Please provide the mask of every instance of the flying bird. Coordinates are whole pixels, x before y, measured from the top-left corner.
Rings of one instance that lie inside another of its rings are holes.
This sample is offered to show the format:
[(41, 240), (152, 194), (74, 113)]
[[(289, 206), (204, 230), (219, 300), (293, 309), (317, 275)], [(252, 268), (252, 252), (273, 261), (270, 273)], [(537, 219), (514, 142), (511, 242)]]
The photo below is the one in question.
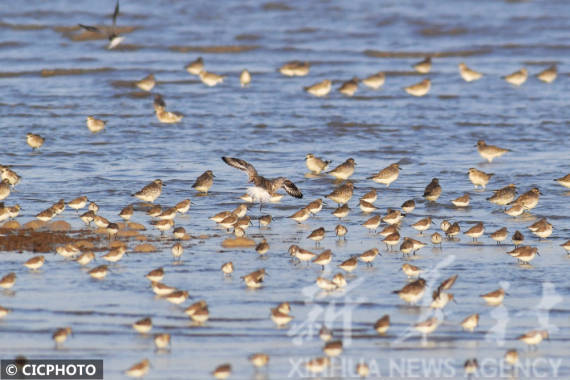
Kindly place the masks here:
[(260, 210), (263, 202), (269, 202), (272, 196), (282, 187), (290, 196), (297, 198), (302, 198), (303, 196), (302, 192), (298, 189), (296, 185), (288, 179), (284, 177), (279, 177), (272, 179), (268, 179), (258, 174), (254, 166), (243, 160), (238, 158), (226, 157), (222, 157), (222, 160), (228, 165), (246, 172), (248, 176), (248, 182), (255, 184), (247, 189), (247, 193), (256, 201), (260, 202)]
[(77, 24), (82, 28), (88, 31), (101, 34), (105, 34), (109, 41), (107, 48), (110, 50), (114, 48), (120, 44), (124, 40), (125, 36), (120, 36), (116, 31), (116, 20), (119, 13), (119, 0), (117, 1), (113, 15), (113, 22), (110, 30), (102, 30), (96, 27), (82, 24)]

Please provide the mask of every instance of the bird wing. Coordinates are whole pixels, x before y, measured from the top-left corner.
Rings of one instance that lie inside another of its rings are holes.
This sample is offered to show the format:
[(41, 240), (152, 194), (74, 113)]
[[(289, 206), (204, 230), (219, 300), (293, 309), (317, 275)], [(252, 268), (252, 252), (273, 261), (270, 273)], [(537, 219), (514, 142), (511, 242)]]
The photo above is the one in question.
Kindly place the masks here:
[(81, 28), (86, 29), (88, 31), (98, 33), (102, 33), (102, 31), (96, 27), (92, 26), (91, 26), (80, 24), (77, 25), (81, 27)]
[(285, 180), (282, 185), (282, 188), (290, 195), (297, 198), (302, 198), (303, 196), (302, 192), (298, 189), (294, 183), (289, 180)]
[(119, 0), (117, 0), (117, 1), (113, 15), (113, 21), (112, 26), (113, 24), (113, 29), (115, 28), (116, 24), (116, 20), (119, 13)]
[(252, 165), (245, 161), (241, 159), (223, 156), (222, 159), (226, 164), (233, 167), (243, 171), (247, 172), (248, 175), (250, 180), (254, 178), (257, 174), (257, 172), (253, 165)]

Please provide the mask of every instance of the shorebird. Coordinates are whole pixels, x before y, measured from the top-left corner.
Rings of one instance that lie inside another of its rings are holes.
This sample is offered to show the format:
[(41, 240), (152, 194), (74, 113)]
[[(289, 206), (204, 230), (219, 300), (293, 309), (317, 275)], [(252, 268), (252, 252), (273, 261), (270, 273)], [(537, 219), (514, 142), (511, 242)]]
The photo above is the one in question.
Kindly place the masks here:
[(479, 185), (480, 186), (484, 189), (493, 175), (495, 174), (491, 173), (486, 173), (477, 169), (471, 167), (468, 171), (468, 176), (470, 180), (476, 189)]
[(438, 287), (437, 290), (438, 293), (443, 291), (451, 289), (451, 288), (455, 283), (459, 275), (455, 274), (451, 276), (443, 281), (442, 282)]
[(125, 36), (120, 36), (116, 31), (116, 21), (119, 14), (119, 0), (117, 0), (114, 12), (112, 18), (113, 22), (111, 28), (108, 30), (102, 30), (96, 27), (81, 24), (77, 24), (82, 28), (88, 31), (101, 34), (105, 34), (109, 41), (107, 48), (110, 50), (114, 48), (120, 44), (124, 40)]
[(44, 264), (45, 260), (44, 256), (40, 255), (41, 256), (35, 256), (26, 261), (24, 264), (28, 269), (35, 270), (39, 269), (43, 264)]
[[(2, 180), (6, 179), (11, 186), (14, 187), (20, 182), (21, 178), (17, 173), (8, 167), (6, 166), (0, 165), (0, 179)], [(563, 182), (558, 181), (562, 184)]]
[(164, 185), (162, 181), (163, 180), (157, 179), (143, 187), (141, 190), (131, 195), (143, 201), (152, 203), (160, 196), (162, 191), (162, 187), (167, 185)]
[(270, 358), (268, 354), (262, 353), (254, 353), (248, 357), (248, 359), (252, 365), (256, 368), (261, 368), (265, 366), (269, 363)]
[(443, 239), (441, 235), (437, 232), (434, 232), (431, 236), (431, 241), (434, 245), (438, 245), (439, 244), (441, 248), (441, 246)]
[(329, 160), (321, 160), (323, 159), (317, 157), (310, 153), (306, 155), (305, 159), (307, 168), (313, 173), (315, 174), (319, 174), (323, 171), (327, 169), (331, 161)]
[(398, 178), (399, 174), (400, 168), (398, 163), (394, 163), (381, 170), (376, 174), (372, 176), (367, 178), (377, 183), (384, 184), (388, 187), (388, 186)]
[(508, 234), (508, 232), (507, 227), (503, 227), (499, 229), (490, 234), (490, 237), (498, 243), (496, 244), (499, 244), (507, 238)]
[(411, 304), (415, 304), (423, 295), (425, 291), (426, 285), (426, 281), (422, 278), (418, 278), (418, 279), (404, 286), (401, 290), (393, 291), (393, 293), (398, 294), (400, 298), (406, 302)]
[(320, 373), (326, 370), (326, 369), (331, 363), (330, 358), (326, 357), (317, 357), (306, 362), (305, 364), (305, 368), (306, 368), (308, 372), (316, 374), (316, 373)]
[(207, 170), (207, 171), (200, 175), (196, 180), (192, 186), (192, 188), (193, 188), (202, 193), (206, 193), (207, 194), (213, 183), (213, 178), (215, 178), (215, 176), (211, 170)]
[(27, 133), (26, 138), (27, 136), (27, 144), (34, 150), (38, 149), (44, 144), (45, 140), (46, 139), (41, 136), (36, 134), (31, 133)]
[(315, 215), (321, 211), (323, 206), (323, 202), (322, 199), (317, 199), (317, 200), (310, 202), (306, 207), (307, 210), (311, 212), (311, 214)]
[(473, 358), (474, 359), (469, 359), (465, 361), (464, 366), (464, 371), (468, 378), (471, 378), (476, 371), (479, 367), (479, 365), (477, 359)]
[(556, 65), (553, 65), (536, 75), (539, 80), (546, 83), (551, 83), (556, 79), (557, 75), (557, 69)]
[(301, 262), (307, 262), (312, 260), (316, 258), (317, 255), (296, 245), (291, 245), (288, 250), (290, 255), (290, 256), (295, 257)]
[(418, 277), (423, 271), (422, 269), (416, 266), (406, 263), (404, 264), (403, 264), (401, 268), (402, 270), (409, 278), (414, 277)]
[(402, 210), (407, 213), (411, 213), (415, 208), (415, 201), (413, 200), (406, 200), (401, 206)]
[(65, 342), (68, 336), (72, 335), (72, 329), (69, 327), (63, 327), (65, 328), (60, 328), (55, 331), (52, 336), (52, 338), (57, 346), (59, 346)]
[(481, 73), (471, 69), (464, 64), (466, 63), (459, 63), (458, 68), (459, 66), (459, 71), (461, 76), (466, 82), (470, 82), (478, 80), (483, 76)]
[(344, 82), (338, 90), (341, 94), (345, 95), (350, 97), (354, 95), (358, 88), (358, 84), (359, 78), (355, 77), (350, 80), (345, 82)]
[(312, 262), (318, 265), (321, 265), (323, 271), (326, 265), (331, 262), (333, 256), (331, 250), (327, 249), (313, 259)]
[(185, 66), (185, 68), (189, 74), (199, 76), (200, 74), (203, 70), (204, 66), (204, 62), (202, 57), (198, 57), (195, 61), (189, 63), (189, 64)]
[(87, 127), (91, 133), (97, 133), (101, 131), (105, 128), (106, 125), (106, 121), (94, 118), (93, 116), (88, 116), (86, 122)]
[(347, 204), (344, 204), (333, 211), (332, 214), (338, 218), (341, 219), (345, 217), (349, 214), (350, 210), (350, 209)]
[(367, 202), (371, 204), (375, 202), (377, 199), (377, 192), (375, 189), (371, 189), (370, 191), (363, 195), (360, 199), (361, 200)]
[(324, 239), (325, 235), (325, 231), (324, 227), (319, 227), (321, 228), (316, 229), (310, 233), (310, 235), (306, 237), (314, 241), (318, 247), (320, 241)]
[(410, 226), (421, 233), (419, 234), (422, 235), (424, 231), (428, 230), (431, 226), (432, 222), (432, 218), (428, 216), (428, 217), (421, 219), (415, 223)]
[(479, 314), (476, 313), (468, 316), (461, 323), (462, 328), (467, 331), (473, 332), (476, 327), (478, 326), (479, 320)]
[(327, 326), (323, 324), (319, 331), (319, 337), (322, 341), (326, 342), (330, 341), (333, 337), (333, 333)]
[(327, 79), (317, 83), (310, 86), (304, 87), (302, 88), (308, 93), (317, 97), (323, 97), (329, 94), (329, 93), (331, 89), (332, 82), (331, 81)]
[(513, 349), (511, 349), (506, 352), (504, 356), (504, 361), (509, 364), (509, 365), (514, 367), (518, 362), (519, 361), (518, 354), (517, 350)]
[(288, 217), (290, 218), (301, 224), (309, 218), (311, 214), (309, 210), (305, 207)]
[(362, 83), (368, 87), (375, 90), (379, 89), (385, 82), (385, 75), (382, 71), (372, 75), (362, 80)]
[(108, 272), (108, 266), (106, 265), (101, 265), (99, 266), (94, 268), (88, 271), (88, 273), (91, 277), (99, 280), (105, 278)]
[(340, 224), (335, 227), (336, 236), (339, 238), (342, 237), (345, 239), (346, 239), (345, 235), (346, 235), (348, 231), (346, 227)]
[(432, 301), (430, 305), (430, 308), (435, 309), (443, 309), (448, 303), (454, 299), (454, 295), (449, 293), (441, 292), (434, 291), (434, 292), (432, 296)]
[(286, 76), (305, 76), (309, 73), (310, 67), (310, 62), (291, 61), (286, 63), (279, 68), (280, 73)]
[(219, 366), (211, 373), (217, 379), (223, 380), (229, 377), (231, 373), (232, 369), (231, 365), (229, 364), (223, 364)]
[(251, 81), (251, 76), (250, 72), (246, 69), (245, 69), (241, 72), (240, 77), (240, 83), (241, 87), (247, 87), (250, 85)]
[(463, 233), (471, 238), (472, 236), (473, 242), (476, 242), (478, 238), (482, 236), (485, 230), (482, 222), (478, 222), (477, 224), (466, 231)]
[(327, 342), (323, 348), (323, 352), (329, 357), (334, 357), (339, 356), (342, 352), (343, 347), (342, 345), (342, 341), (338, 340), (339, 341), (331, 341)]
[(211, 87), (215, 86), (220, 83), (223, 83), (225, 76), (202, 70), (199, 74), (199, 76), (202, 82), (208, 86)]
[(373, 205), (373, 204), (361, 199), (359, 203), (359, 205), (364, 214), (370, 213), (378, 209), (377, 207)]
[(155, 111), (158, 120), (162, 123), (172, 124), (180, 122), (182, 120), (183, 116), (182, 114), (175, 112), (166, 111), (165, 109), (159, 109)]
[(148, 92), (150, 92), (154, 87), (156, 83), (155, 79), (154, 74), (150, 74), (140, 80), (135, 82), (136, 86), (142, 90)]
[(484, 299), (489, 306), (496, 306), (500, 305), (503, 301), (505, 294), (505, 290), (501, 289), (500, 289), (493, 291), (479, 296)]
[(356, 269), (356, 268), (358, 264), (357, 258), (358, 257), (354, 256), (342, 262), (338, 265), (339, 267), (340, 268), (348, 272), (351, 272)]
[(163, 333), (159, 334), (156, 334), (153, 339), (155, 346), (157, 350), (166, 350), (169, 348), (171, 339), (171, 335), (167, 333)]
[(549, 335), (547, 330), (535, 330), (528, 332), (516, 338), (518, 340), (522, 341), (528, 345), (532, 347), (536, 347), (543, 339), (549, 339)]
[(378, 248), (373, 248), (366, 251), (358, 256), (359, 259), (367, 264), (367, 265), (372, 266), (372, 263), (376, 257), (380, 252)]
[(369, 232), (376, 231), (376, 230), (379, 226), (381, 223), (381, 216), (379, 215), (377, 215), (370, 218), (363, 223), (362, 224), (363, 226), (369, 230)]
[(414, 96), (419, 97), (426, 95), (429, 91), (431, 86), (431, 81), (428, 79), (424, 79), (424, 80), (420, 82), (413, 85), (408, 86), (404, 88), (407, 93)]
[(255, 247), (257, 253), (261, 256), (268, 252), (268, 251), (270, 247), (265, 238), (258, 244), (257, 243), (256, 249)]
[(258, 174), (254, 166), (241, 159), (229, 157), (222, 157), (222, 160), (228, 165), (246, 172), (248, 176), (248, 181), (255, 185), (247, 188), (247, 193), (252, 196), (253, 200), (260, 202), (260, 210), (264, 202), (269, 202), (272, 196), (282, 187), (290, 196), (297, 198), (302, 198), (303, 196), (302, 192), (298, 189), (296, 185), (288, 179), (284, 177), (279, 177), (272, 179), (268, 179)]
[(333, 176), (339, 180), (345, 180), (349, 178), (354, 172), (356, 164), (354, 158), (350, 158), (338, 166), (334, 169), (328, 172), (331, 176)]
[(431, 61), (431, 57), (426, 57), (425, 59), (411, 66), (417, 71), (417, 72), (423, 74), (427, 74), (431, 70), (431, 66), (432, 62)]
[(276, 327), (281, 327), (287, 325), (294, 317), (290, 315), (289, 314), (286, 310), (283, 310), (278, 307), (271, 309), (271, 318), (273, 322), (278, 326)]
[(347, 182), (339, 186), (333, 190), (330, 194), (326, 195), (326, 197), (337, 203), (340, 206), (345, 204), (353, 197), (354, 186), (352, 182)]
[(244, 281), (245, 285), (249, 288), (254, 289), (259, 288), (261, 287), (264, 280), (266, 273), (265, 269), (261, 269), (257, 270), (250, 273), (246, 275), (241, 277)]
[(146, 375), (150, 367), (150, 361), (147, 359), (143, 359), (143, 360), (135, 364), (125, 371), (125, 374), (130, 377), (136, 378), (140, 378)]
[(506, 253), (513, 257), (517, 258), (518, 262), (521, 263), (528, 263), (533, 259), (534, 259), (537, 254), (539, 255), (538, 249), (536, 247), (524, 246), (519, 246), (513, 250)]
[(144, 334), (146, 334), (151, 331), (152, 327), (152, 322), (151, 318), (147, 317), (142, 319), (138, 320), (132, 324), (133, 329), (139, 333)]
[(568, 174), (565, 176), (554, 180), (557, 182), (561, 185), (567, 188), (570, 188), (570, 174)]
[(390, 325), (390, 319), (389, 315), (386, 314), (376, 321), (374, 325), (374, 328), (377, 333), (381, 335), (384, 335), (387, 331)]
[(506, 76), (502, 77), (504, 80), (513, 85), (518, 86), (522, 85), (527, 79), (528, 77), (528, 72), (526, 68), (523, 68)]
[(438, 178), (433, 178), (431, 182), (426, 187), (423, 196), (429, 201), (435, 202), (439, 197), (441, 195), (442, 189), (440, 185), (439, 186), (439, 182)]
[(517, 192), (515, 184), (510, 184), (498, 190), (495, 190), (493, 196), (486, 199), (490, 202), (499, 205), (504, 206), (508, 204), (514, 200)]
[(220, 269), (221, 269), (224, 274), (224, 275), (228, 276), (229, 275), (234, 271), (234, 267), (233, 262), (227, 262), (223, 264)]
[(404, 217), (405, 215), (403, 214), (398, 210), (387, 209), (387, 215), (382, 218), (382, 221), (390, 225), (394, 225), (399, 224)]
[(521, 232), (517, 230), (512, 236), (511, 239), (513, 243), (515, 246), (516, 247), (521, 244), (524, 240), (524, 236)]
[(316, 280), (316, 285), (321, 289), (325, 291), (333, 291), (337, 289), (337, 285), (332, 281), (322, 277), (318, 277)]
[(424, 338), (431, 333), (438, 327), (441, 322), (435, 317), (432, 317), (424, 321), (414, 324), (414, 328), (423, 335)]
[(479, 154), (490, 163), (496, 158), (499, 157), (512, 150), (502, 148), (492, 145), (487, 145), (484, 140), (478, 140), (477, 144), (476, 144)]
[(520, 206), (524, 210), (530, 210), (537, 206), (539, 200), (539, 196), (542, 194), (539, 189), (536, 187), (521, 195), (515, 200), (509, 204), (516, 206)]
[(546, 220), (546, 218), (543, 218), (538, 221), (534, 223), (530, 226), (528, 228), (533, 234), (540, 238), (545, 239), (549, 237), (552, 234), (553, 230), (553, 225)]

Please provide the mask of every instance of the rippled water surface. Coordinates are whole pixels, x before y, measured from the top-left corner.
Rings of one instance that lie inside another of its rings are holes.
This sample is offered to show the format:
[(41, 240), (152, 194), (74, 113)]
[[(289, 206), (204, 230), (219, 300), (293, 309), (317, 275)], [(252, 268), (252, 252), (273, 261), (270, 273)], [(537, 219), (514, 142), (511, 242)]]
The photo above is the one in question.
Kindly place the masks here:
[[(42, 269), (34, 273), (21, 266), (34, 252), (5, 251), (0, 254), (1, 275), (16, 272), (16, 286), (0, 294), (0, 305), (13, 311), (0, 321), (1, 358), (104, 358), (105, 379), (122, 378), (124, 369), (146, 357), (152, 364), (147, 379), (206, 379), (218, 364), (232, 363), (232, 378), (283, 378), (307, 373), (298, 362), (322, 355), (322, 343), (311, 328), (319, 328), (325, 317), (346, 349), (329, 376), (350, 377), (358, 360), (377, 365), (376, 375), (400, 377), (463, 377), (463, 364), (467, 358), (479, 358), (481, 377), (501, 377), (496, 367), (507, 349), (514, 348), (548, 377), (569, 377), (570, 300), (569, 259), (560, 245), (570, 237), (569, 192), (553, 180), (568, 174), (570, 164), (568, 1), (440, 1), (428, 3), (408, 1), (292, 1), (274, 4), (252, 1), (123, 1), (118, 23), (127, 37), (119, 49), (105, 50), (106, 40), (78, 40), (77, 24), (109, 25), (114, 1), (33, 1), (0, 3), (0, 142), (0, 164), (8, 165), (23, 177), (5, 205), (21, 204), (22, 211), (17, 220), (22, 226), (56, 201), (86, 195), (100, 206), (99, 214), (118, 223), (118, 211), (137, 200), (130, 195), (157, 177), (167, 184), (156, 203), (169, 207), (188, 197), (194, 202), (189, 213), (175, 219), (193, 238), (185, 241), (182, 263), (173, 263), (171, 232), (161, 237), (139, 203), (133, 219), (147, 228), (142, 234), (159, 249), (154, 253), (131, 253), (139, 241), (128, 239), (129, 252), (102, 281), (92, 280), (79, 265), (50, 252)], [(414, 198), (418, 206), (402, 222), (401, 234), (429, 243), (429, 234), (420, 237), (409, 225), (430, 214), (434, 219), (430, 235), (444, 218), (459, 222), (463, 231), (482, 220), (488, 233), (506, 225), (509, 231), (508, 245), (498, 246), (486, 234), (477, 245), (461, 233), (459, 241), (444, 241), (442, 249), (430, 245), (406, 259), (397, 251), (387, 252), (380, 238), (360, 225), (371, 216), (361, 213), (357, 198), (376, 187), (378, 214)], [(220, 161), (222, 155), (244, 158), (267, 177), (287, 176), (304, 192), (303, 200), (285, 196), (281, 202), (263, 207), (274, 219), (270, 227), (258, 228), (259, 207), (249, 207), (253, 223), (246, 233), (258, 243), (265, 236), (271, 248), (262, 260), (252, 248), (228, 250), (220, 244), (230, 235), (207, 217), (236, 207), (247, 185), (245, 175)], [(307, 177), (304, 156), (309, 152), (333, 161), (334, 167), (351, 156), (357, 161), (350, 215), (341, 221), (349, 230), (346, 241), (336, 239), (333, 228), (340, 222), (331, 214), (336, 205), (330, 200), (319, 214), (300, 225), (287, 217), (311, 201), (326, 196), (335, 186), (332, 176)], [(430, 316), (428, 289), (420, 306), (407, 306), (392, 291), (407, 284), (400, 267), (406, 261), (425, 269), (430, 287), (453, 274), (460, 275), (451, 291), (458, 302), (447, 305), (439, 328), (424, 342), (409, 326)], [(522, 193), (537, 185), (543, 194), (531, 213), (512, 219), (486, 200), (491, 190), (514, 182)], [(332, 277), (341, 261), (375, 246), (382, 250), (371, 268), (361, 263), (348, 277), (349, 291), (312, 296), (317, 276)], [(170, 109), (186, 115), (179, 125), (160, 124), (153, 113), (151, 94), (142, 93), (131, 83), (151, 73), (158, 79), (154, 92), (162, 94)], [(190, 291), (192, 299), (177, 307), (154, 296), (143, 274), (162, 265), (166, 284)], [(316, 252), (331, 248), (335, 256), (324, 273), (315, 265), (293, 264), (287, 250), (292, 243)], [(350, 99), (335, 90), (354, 75), (362, 78), (379, 71), (386, 72), (386, 84), (376, 92), (363, 87)], [(541, 255), (525, 267), (506, 254), (513, 231), (520, 230)], [(153, 317), (153, 333), (168, 332), (173, 336), (171, 352), (155, 352), (151, 336), (136, 334), (130, 324), (146, 316)], [(207, 70), (226, 75), (224, 83), (210, 89), (184, 70), (184, 65), (202, 55)], [(203, 326), (194, 325), (183, 313), (184, 307), (202, 298), (208, 302), (211, 319)], [(388, 188), (365, 179), (395, 161), (402, 165), (401, 177)], [(489, 165), (479, 156), (474, 144), (479, 139), (513, 150)], [(288, 328), (277, 328), (269, 318), (270, 308), (289, 300), (295, 318)], [(548, 327), (551, 339), (530, 352), (516, 337), (528, 331)], [(296, 59), (312, 63), (307, 77), (286, 78), (276, 70), (282, 63)], [(495, 174), (485, 191), (474, 191), (466, 173), (471, 166)], [(208, 196), (198, 196), (191, 186), (197, 176), (211, 168), (217, 177)], [(261, 267), (269, 273), (261, 290), (247, 290), (239, 277)], [(539, 242), (526, 227), (544, 216), (554, 225), (553, 235)], [(444, 192), (436, 204), (426, 204), (421, 195), (432, 177), (439, 177)], [(486, 307), (479, 295), (502, 287), (508, 288), (503, 308)], [(301, 89), (324, 79), (333, 80), (333, 91), (325, 98), (314, 98)], [(427, 97), (409, 97), (402, 89), (426, 77), (433, 82)], [(257, 351), (271, 355), (269, 368), (256, 374), (246, 357)], [(528, 81), (517, 89), (500, 78), (525, 66), (530, 73)], [(57, 351), (50, 336), (56, 328), (70, 325), (75, 334)], [(479, 82), (465, 83), (456, 66), (461, 62), (485, 74)], [(88, 114), (109, 121), (104, 132), (92, 135), (84, 123)], [(560, 72), (554, 84), (541, 83), (534, 75), (554, 63)], [(472, 333), (464, 332), (458, 323), (471, 313), (480, 313), (480, 326)], [(386, 337), (377, 336), (372, 323), (387, 313), (393, 323)], [(428, 55), (434, 56), (429, 75), (416, 74), (410, 66)], [(69, 207), (55, 220), (69, 221), (74, 231), (86, 228)], [(29, 131), (47, 138), (39, 152), (32, 152), (25, 140)], [(328, 232), (318, 248), (306, 236), (321, 225)], [(472, 206), (459, 210), (449, 202), (469, 191)], [(252, 85), (242, 90), (238, 78), (243, 67), (252, 72)], [(425, 367), (429, 359), (449, 366), (443, 375)], [(236, 270), (225, 279), (219, 266), (233, 260)], [(95, 241), (97, 257), (107, 252), (106, 239)], [(520, 372), (519, 377), (537, 377), (537, 372)], [(562, 362), (556, 373), (548, 360)], [(99, 257), (89, 268), (105, 263)]]

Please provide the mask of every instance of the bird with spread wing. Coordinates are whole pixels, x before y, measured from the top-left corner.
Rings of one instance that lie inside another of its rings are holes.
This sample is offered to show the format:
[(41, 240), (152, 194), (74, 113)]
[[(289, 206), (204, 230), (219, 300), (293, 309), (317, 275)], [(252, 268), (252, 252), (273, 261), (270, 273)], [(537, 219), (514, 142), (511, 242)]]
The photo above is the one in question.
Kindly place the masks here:
[(77, 24), (82, 28), (88, 31), (107, 35), (109, 41), (108, 48), (109, 50), (114, 48), (120, 44), (124, 40), (125, 36), (120, 36), (116, 31), (116, 20), (119, 13), (119, 0), (117, 0), (114, 12), (112, 17), (113, 21), (112, 25), (109, 31), (100, 29), (96, 27), (87, 25)]
[(254, 166), (241, 159), (229, 157), (222, 157), (222, 160), (228, 165), (246, 172), (248, 176), (248, 181), (254, 184), (254, 186), (248, 188), (247, 193), (251, 196), (254, 201), (260, 202), (260, 210), (262, 204), (269, 201), (274, 194), (280, 189), (282, 188), (291, 196), (297, 198), (302, 198), (303, 196), (302, 192), (298, 189), (296, 185), (288, 179), (284, 177), (280, 177), (272, 179), (268, 179), (258, 174)]

